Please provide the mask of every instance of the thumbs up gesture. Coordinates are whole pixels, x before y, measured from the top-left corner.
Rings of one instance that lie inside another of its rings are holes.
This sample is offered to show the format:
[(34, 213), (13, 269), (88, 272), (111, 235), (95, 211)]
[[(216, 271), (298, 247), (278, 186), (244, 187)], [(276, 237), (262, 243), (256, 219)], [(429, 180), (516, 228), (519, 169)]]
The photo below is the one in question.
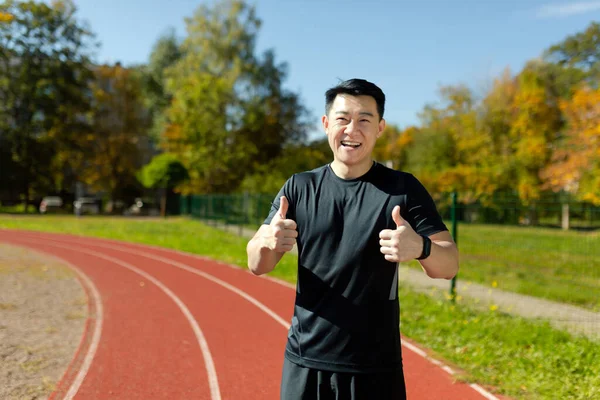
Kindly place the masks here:
[(279, 252), (287, 252), (291, 250), (295, 244), (298, 235), (296, 222), (290, 219), (286, 219), (286, 216), (289, 205), (287, 198), (283, 195), (280, 199), (280, 206), (278, 211), (272, 219), (270, 225), (271, 229), (266, 240), (270, 249)]
[(421, 255), (423, 248), (423, 239), (412, 228), (408, 222), (400, 216), (400, 206), (395, 206), (392, 212), (392, 217), (397, 226), (395, 230), (389, 229), (382, 230), (379, 235), (380, 239), (381, 253), (385, 255), (386, 260), (392, 262), (403, 262), (415, 259)]

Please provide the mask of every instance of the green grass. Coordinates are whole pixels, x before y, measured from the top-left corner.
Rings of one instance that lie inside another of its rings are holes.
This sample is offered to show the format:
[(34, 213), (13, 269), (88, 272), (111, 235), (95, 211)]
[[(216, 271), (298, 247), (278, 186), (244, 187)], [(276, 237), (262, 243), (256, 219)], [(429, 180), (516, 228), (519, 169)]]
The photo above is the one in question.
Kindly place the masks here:
[[(521, 399), (600, 399), (600, 343), (559, 331), (544, 323), (531, 321), (493, 311), (483, 311), (476, 305), (463, 300), (454, 305), (445, 300), (442, 293), (427, 295), (417, 293), (405, 287), (400, 287), (402, 331), (404, 335), (433, 350), (438, 355), (465, 372), (461, 379), (492, 387), (500, 393)], [(161, 220), (86, 217), (79, 219), (72, 217), (0, 217), (0, 228), (17, 228), (95, 236), (158, 245), (200, 254), (241, 266), (246, 266), (246, 239), (228, 234), (198, 222), (181, 218)], [(544, 253), (558, 252), (569, 243), (568, 253), (593, 263), (587, 253), (597, 238), (593, 236), (582, 236), (577, 233), (516, 228), (461, 226), (461, 251), (475, 255), (485, 255), (501, 262), (517, 259), (534, 270), (554, 271), (545, 264), (558, 263)], [(504, 266), (504, 273), (491, 278), (483, 272), (469, 269), (487, 269), (490, 264), (479, 260), (471, 265), (468, 257), (462, 261), (461, 279), (482, 277), (481, 282), (490, 283), (495, 279), (506, 290), (509, 279), (520, 279), (511, 266)], [(291, 282), (295, 281), (296, 256), (286, 255), (272, 275)], [(581, 237), (591, 238), (587, 244), (575, 246)], [(577, 271), (585, 266), (572, 266), (569, 262), (561, 264)], [(551, 273), (547, 279), (554, 286), (557, 273)], [(480, 245), (469, 245), (469, 240)], [(540, 252), (539, 261), (534, 252)]]
[(551, 328), (547, 323), (535, 322), (494, 311), (480, 311), (476, 304), (460, 302), (454, 305), (443, 298), (442, 294), (436, 295), (417, 294), (406, 287), (401, 287), (401, 329), (403, 334), (419, 342), (468, 373), (462, 379), (475, 382), (497, 389), (500, 393), (519, 399), (596, 399), (600, 397), (600, 343), (579, 337)]
[[(579, 306), (600, 312), (600, 243), (600, 232), (565, 231), (549, 228), (530, 228), (510, 226), (494, 225), (459, 224), (457, 237), (460, 251), (460, 269), (458, 279), (464, 281), (470, 281), (490, 286), (495, 282), (498, 288), (508, 291), (520, 293)], [(420, 269), (418, 262), (411, 262), (410, 266)]]
[[(243, 238), (223, 232), (217, 229), (186, 218), (150, 219), (141, 219), (117, 217), (107, 217), (87, 216), (79, 218), (71, 216), (0, 216), (0, 228), (7, 228), (66, 233), (76, 235), (84, 235), (135, 242), (146, 243), (199, 254), (234, 264), (245, 266), (247, 257), (245, 247), (248, 240)], [(295, 259), (291, 256), (285, 256), (278, 269), (283, 279), (295, 279)]]
[(38, 211), (34, 205), (29, 205), (26, 213), (25, 209), (25, 206), (22, 204), (20, 204), (12, 206), (8, 206), (2, 205), (0, 202), (0, 213), (20, 214), (33, 213), (37, 213), (37, 210)]

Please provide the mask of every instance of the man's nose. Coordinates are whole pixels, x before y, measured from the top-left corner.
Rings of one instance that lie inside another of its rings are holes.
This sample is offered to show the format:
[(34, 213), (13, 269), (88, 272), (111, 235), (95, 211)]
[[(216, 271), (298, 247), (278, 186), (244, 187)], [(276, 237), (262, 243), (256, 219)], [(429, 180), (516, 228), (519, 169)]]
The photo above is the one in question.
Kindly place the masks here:
[(354, 133), (357, 129), (357, 125), (353, 119), (349, 121), (350, 122), (346, 125), (345, 129), (346, 128), (344, 132), (347, 134), (349, 134)]

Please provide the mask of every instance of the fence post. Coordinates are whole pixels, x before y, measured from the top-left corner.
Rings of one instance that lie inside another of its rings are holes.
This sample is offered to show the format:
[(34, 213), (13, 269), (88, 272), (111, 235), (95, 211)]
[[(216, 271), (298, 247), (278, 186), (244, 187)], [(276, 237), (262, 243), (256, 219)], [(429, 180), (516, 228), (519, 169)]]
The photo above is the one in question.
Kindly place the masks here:
[(239, 223), (239, 228), (238, 232), (239, 236), (243, 236), (244, 228), (247, 223), (248, 217), (248, 193), (246, 190), (241, 197), (241, 216), (238, 223)]
[(261, 206), (262, 196), (261, 194), (257, 194), (256, 197), (256, 223), (259, 227), (260, 226), (261, 218)]
[[(458, 246), (458, 240), (457, 233), (458, 235), (457, 224), (458, 224), (457, 219), (457, 193), (453, 191), (452, 196), (451, 218), (452, 226), (452, 236), (454, 240)], [(451, 279), (450, 293), (450, 297), (452, 302), (456, 302), (456, 276)]]

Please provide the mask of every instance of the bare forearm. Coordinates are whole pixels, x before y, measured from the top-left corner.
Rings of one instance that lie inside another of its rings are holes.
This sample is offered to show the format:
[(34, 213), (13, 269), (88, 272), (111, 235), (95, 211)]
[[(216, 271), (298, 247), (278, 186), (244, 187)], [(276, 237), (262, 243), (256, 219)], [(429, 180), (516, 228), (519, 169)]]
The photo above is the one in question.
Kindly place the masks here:
[(458, 257), (458, 250), (455, 243), (451, 241), (443, 241), (432, 241), (430, 256), (420, 262), (424, 270), (429, 277), (434, 278), (452, 279), (457, 273), (459, 268)]
[(277, 252), (269, 248), (265, 240), (263, 240), (263, 234), (267, 227), (263, 225), (259, 230), (255, 236), (250, 240), (247, 246), (248, 266), (252, 273), (259, 275), (265, 274), (272, 271), (283, 256), (283, 252)]

